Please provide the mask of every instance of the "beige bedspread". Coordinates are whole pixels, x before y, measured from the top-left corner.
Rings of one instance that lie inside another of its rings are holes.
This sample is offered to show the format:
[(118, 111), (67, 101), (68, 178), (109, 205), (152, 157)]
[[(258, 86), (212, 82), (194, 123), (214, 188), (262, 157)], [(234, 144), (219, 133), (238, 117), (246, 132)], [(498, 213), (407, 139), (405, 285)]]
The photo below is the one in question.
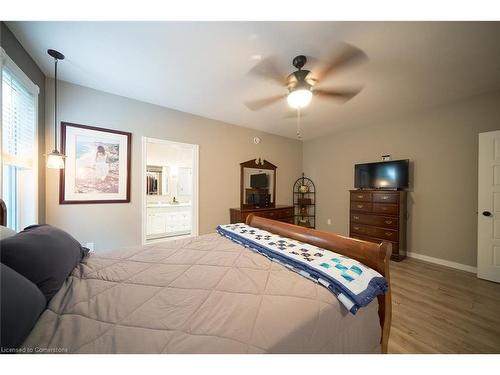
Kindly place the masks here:
[(209, 234), (194, 238), (160, 243), (144, 247), (91, 255), (75, 269), (62, 288), (52, 300), (23, 345), (36, 351), (52, 350), (84, 353), (379, 353), (380, 330), (376, 300), (353, 316), (347, 311), (327, 289), (217, 234)]

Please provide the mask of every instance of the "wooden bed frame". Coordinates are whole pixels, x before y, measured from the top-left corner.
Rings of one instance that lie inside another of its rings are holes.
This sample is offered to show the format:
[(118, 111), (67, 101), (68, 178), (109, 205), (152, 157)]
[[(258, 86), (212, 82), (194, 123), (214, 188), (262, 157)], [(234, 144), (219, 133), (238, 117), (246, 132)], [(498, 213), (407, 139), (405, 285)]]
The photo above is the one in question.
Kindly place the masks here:
[[(345, 255), (358, 261), (368, 266), (377, 271), (384, 276), (389, 284), (389, 288), (386, 293), (377, 297), (379, 305), (378, 311), (379, 319), (382, 331), (381, 342), (381, 347), (382, 353), (387, 353), (387, 348), (391, 322), (391, 294), (390, 285), (389, 264), (391, 252), (391, 247), (390, 243), (385, 242), (378, 244), (345, 237), (331, 233), (307, 228), (274, 220), (268, 219), (250, 214), (246, 220), (246, 224), (286, 237), (307, 243)], [(4, 201), (0, 198), (0, 224), (5, 226), (7, 219), (7, 209)]]
[(303, 227), (257, 216), (250, 214), (246, 220), (246, 224), (258, 228), (286, 237), (327, 249), (354, 259), (366, 265), (375, 270), (384, 276), (389, 284), (389, 288), (386, 293), (377, 297), (379, 305), (378, 311), (379, 319), (382, 331), (381, 342), (381, 347), (382, 353), (387, 353), (387, 349), (391, 323), (392, 308), (391, 307), (391, 298), (389, 264), (392, 249), (390, 243), (384, 242), (378, 244), (341, 236), (331, 233)]
[(0, 200), (0, 225), (5, 226), (6, 226), (7, 222), (7, 210), (5, 202), (1, 199)]

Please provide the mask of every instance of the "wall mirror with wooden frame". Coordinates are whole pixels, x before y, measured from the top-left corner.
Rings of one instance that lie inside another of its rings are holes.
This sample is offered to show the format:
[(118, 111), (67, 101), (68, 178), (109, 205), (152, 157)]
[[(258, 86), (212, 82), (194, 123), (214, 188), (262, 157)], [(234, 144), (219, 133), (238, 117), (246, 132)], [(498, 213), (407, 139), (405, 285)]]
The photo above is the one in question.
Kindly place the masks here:
[(261, 208), (270, 208), (275, 207), (276, 193), (276, 171), (277, 167), (271, 163), (265, 160), (259, 158), (240, 163), (241, 168), (240, 191), (240, 205), (241, 209)]

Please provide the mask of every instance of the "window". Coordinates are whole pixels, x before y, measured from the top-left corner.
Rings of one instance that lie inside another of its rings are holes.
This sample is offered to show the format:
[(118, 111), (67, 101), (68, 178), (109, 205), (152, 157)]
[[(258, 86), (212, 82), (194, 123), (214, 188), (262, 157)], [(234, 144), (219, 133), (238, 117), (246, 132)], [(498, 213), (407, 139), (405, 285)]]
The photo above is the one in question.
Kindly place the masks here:
[(1, 195), (7, 206), (7, 226), (18, 231), (29, 225), (37, 223), (38, 192), (37, 175), (38, 166), (37, 127), (38, 120), (37, 107), (39, 89), (0, 48), (1, 86), (1, 118), (2, 122), (1, 131)]

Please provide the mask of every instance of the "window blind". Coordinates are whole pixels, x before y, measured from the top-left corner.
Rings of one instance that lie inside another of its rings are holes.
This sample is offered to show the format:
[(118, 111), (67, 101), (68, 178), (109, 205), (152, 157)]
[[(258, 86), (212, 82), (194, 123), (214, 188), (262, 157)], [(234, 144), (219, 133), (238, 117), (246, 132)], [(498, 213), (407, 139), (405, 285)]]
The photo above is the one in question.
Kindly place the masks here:
[(18, 80), (8, 67), (4, 66), (2, 70), (2, 123), (3, 128), (2, 133), (2, 151), (3, 163), (21, 168), (33, 169), (36, 155), (34, 146), (36, 134), (36, 115), (35, 96), (26, 89), (21, 81)]

